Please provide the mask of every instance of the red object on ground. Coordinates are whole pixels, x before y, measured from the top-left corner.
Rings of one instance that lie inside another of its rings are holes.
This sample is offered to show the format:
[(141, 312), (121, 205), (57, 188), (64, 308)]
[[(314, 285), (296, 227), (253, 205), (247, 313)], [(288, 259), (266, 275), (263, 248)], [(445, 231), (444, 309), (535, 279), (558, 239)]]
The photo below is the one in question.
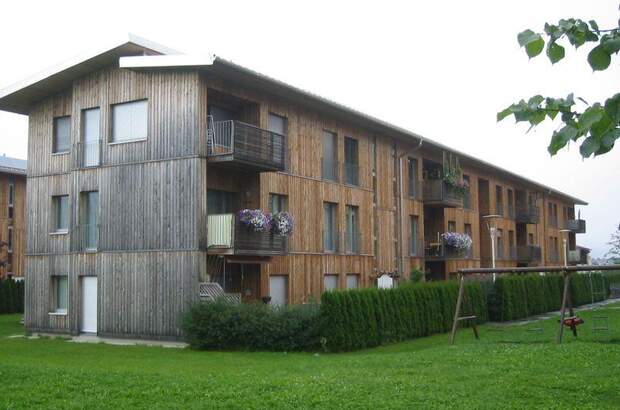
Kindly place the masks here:
[(573, 317), (565, 318), (563, 323), (564, 323), (565, 326), (573, 328), (584, 323), (583, 319), (579, 318), (581, 317), (574, 316)]

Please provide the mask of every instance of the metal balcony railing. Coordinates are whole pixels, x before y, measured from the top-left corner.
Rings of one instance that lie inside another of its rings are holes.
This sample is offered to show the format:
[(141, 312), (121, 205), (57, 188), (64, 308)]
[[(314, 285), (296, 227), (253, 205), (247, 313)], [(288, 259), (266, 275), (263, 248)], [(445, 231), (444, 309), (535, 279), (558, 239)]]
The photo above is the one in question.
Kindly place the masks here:
[(471, 247), (467, 250), (460, 250), (446, 245), (442, 242), (443, 243), (427, 243), (425, 246), (424, 254), (427, 259), (467, 259), (473, 257), (473, 251)]
[(529, 245), (525, 245), (521, 246), (516, 246), (516, 258), (517, 262), (525, 263), (536, 262), (541, 261), (541, 249), (539, 246)]
[(78, 163), (78, 167), (81, 168), (96, 167), (100, 165), (101, 151), (101, 140), (96, 140), (94, 141), (81, 141), (76, 144), (76, 151)]
[(570, 230), (575, 233), (586, 233), (586, 221), (582, 219), (570, 219), (566, 221), (565, 225), (565, 229), (566, 229)]
[(515, 221), (518, 223), (522, 223), (535, 224), (539, 223), (540, 216), (539, 215), (539, 207), (532, 205), (527, 205), (521, 206), (517, 205), (515, 215)]
[(217, 161), (234, 161), (247, 166), (266, 170), (281, 171), (285, 170), (286, 166), (287, 138), (286, 136), (239, 121), (234, 120), (222, 121), (213, 121), (211, 116), (208, 121), (207, 144), (208, 156)]
[(236, 255), (254, 255), (258, 256), (265, 255), (283, 255), (287, 253), (287, 249), (288, 241), (287, 237), (277, 235), (271, 232), (256, 232), (246, 227), (239, 222), (234, 214), (214, 214), (207, 217), (208, 228), (207, 243), (209, 250), (216, 252), (220, 250), (224, 253), (232, 253)]
[(321, 175), (322, 179), (330, 181), (339, 182), (339, 162), (331, 159), (322, 157), (321, 160)]
[(463, 207), (463, 196), (453, 187), (440, 179), (425, 179), (423, 187), (423, 201), (429, 205), (449, 207)]
[(580, 248), (579, 248), (575, 250), (569, 250), (568, 253), (568, 263), (573, 264), (583, 265), (588, 264), (588, 254), (589, 252)]

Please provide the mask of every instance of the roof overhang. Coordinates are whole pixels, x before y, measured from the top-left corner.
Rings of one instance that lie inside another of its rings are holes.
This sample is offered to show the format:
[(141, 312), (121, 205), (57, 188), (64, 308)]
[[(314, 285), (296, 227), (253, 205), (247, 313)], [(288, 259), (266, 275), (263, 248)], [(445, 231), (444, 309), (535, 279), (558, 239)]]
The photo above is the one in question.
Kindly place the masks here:
[(6, 174), (15, 175), (26, 176), (26, 171), (25, 169), (21, 169), (6, 167), (0, 166), (0, 174)]

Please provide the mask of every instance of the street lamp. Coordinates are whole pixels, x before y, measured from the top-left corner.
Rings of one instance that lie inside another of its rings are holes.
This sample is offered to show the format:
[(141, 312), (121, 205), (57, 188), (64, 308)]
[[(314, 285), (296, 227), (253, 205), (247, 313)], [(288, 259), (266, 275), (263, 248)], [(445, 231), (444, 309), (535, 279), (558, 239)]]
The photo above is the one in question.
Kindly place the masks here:
[(572, 232), (571, 230), (567, 229), (563, 229), (559, 231), (563, 234), (562, 237), (563, 244), (564, 260), (564, 267), (568, 267), (568, 258), (567, 239), (568, 233)]
[[(495, 269), (496, 267), (496, 256), (495, 243), (497, 235), (497, 231), (496, 227), (491, 225), (492, 220), (497, 218), (501, 218), (501, 216), (496, 214), (489, 215), (485, 215), (481, 218), (485, 219), (487, 227), (489, 231), (491, 242), (491, 248), (492, 268)], [(496, 278), (496, 274), (495, 272), (492, 274), (493, 282), (495, 282)]]

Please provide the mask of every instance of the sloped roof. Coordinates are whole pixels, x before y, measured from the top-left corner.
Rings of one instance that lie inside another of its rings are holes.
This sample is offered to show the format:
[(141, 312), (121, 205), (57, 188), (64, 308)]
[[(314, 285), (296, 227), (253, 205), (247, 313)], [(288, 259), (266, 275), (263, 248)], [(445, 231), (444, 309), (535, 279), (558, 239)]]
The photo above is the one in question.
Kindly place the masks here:
[(27, 163), (25, 159), (23, 159), (8, 157), (5, 155), (0, 155), (0, 173), (20, 175), (26, 175), (26, 167)]
[(486, 170), (499, 173), (513, 180), (534, 186), (543, 191), (565, 198), (576, 204), (587, 205), (585, 201), (487, 162), (465, 153), (461, 152), (400, 127), (396, 126), (343, 105), (269, 77), (216, 56), (200, 57), (186, 55), (134, 35), (130, 35), (94, 52), (79, 56), (51, 69), (42, 72), (0, 91), (0, 110), (24, 114), (28, 114), (31, 106), (46, 97), (58, 93), (70, 86), (73, 80), (95, 70), (108, 66), (117, 64), (122, 68), (138, 70), (152, 70), (190, 68), (208, 71), (248, 86), (274, 94), (305, 106), (309, 106), (318, 111), (347, 120), (353, 121), (371, 130), (391, 136), (421, 143), (424, 147), (457, 154), (464, 163)]

